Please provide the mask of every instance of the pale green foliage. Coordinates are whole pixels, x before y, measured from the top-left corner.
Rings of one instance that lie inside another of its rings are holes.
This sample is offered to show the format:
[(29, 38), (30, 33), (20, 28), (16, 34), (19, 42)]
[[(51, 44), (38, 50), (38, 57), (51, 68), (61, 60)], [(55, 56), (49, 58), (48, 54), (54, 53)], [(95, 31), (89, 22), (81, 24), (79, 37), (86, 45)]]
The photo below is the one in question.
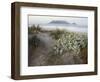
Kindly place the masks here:
[(57, 39), (55, 40), (59, 39), (64, 32), (66, 30), (55, 29), (57, 30), (51, 31), (50, 36), (51, 34), (52, 38)]
[(87, 42), (88, 44), (87, 39), (87, 34), (86, 33), (82, 33), (68, 32), (64, 32), (59, 39), (56, 40), (55, 45), (53, 49), (55, 54), (61, 55), (65, 52), (70, 52), (76, 55), (80, 53), (81, 49), (87, 47)]
[(31, 34), (39, 33), (41, 30), (41, 29), (40, 25), (33, 25), (30, 27), (28, 27), (28, 33)]

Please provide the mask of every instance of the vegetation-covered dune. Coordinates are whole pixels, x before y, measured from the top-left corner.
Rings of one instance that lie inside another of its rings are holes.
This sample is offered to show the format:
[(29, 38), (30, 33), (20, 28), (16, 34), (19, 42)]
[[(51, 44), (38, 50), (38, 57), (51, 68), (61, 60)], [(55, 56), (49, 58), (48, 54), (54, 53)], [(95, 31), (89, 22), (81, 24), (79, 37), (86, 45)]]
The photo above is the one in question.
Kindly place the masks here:
[(37, 26), (33, 25), (33, 26), (28, 28), (28, 36), (29, 36), (28, 40), (29, 48), (28, 46), (29, 54), (28, 52), (29, 56), (29, 66), (36, 66), (40, 65), (38, 66), (53, 65), (59, 65), (76, 64), (86, 64), (87, 62), (87, 48), (88, 42), (87, 37), (87, 33), (76, 32), (66, 31), (68, 30), (63, 30), (55, 29), (57, 30), (48, 31), (41, 29), (41, 28), (38, 24)]

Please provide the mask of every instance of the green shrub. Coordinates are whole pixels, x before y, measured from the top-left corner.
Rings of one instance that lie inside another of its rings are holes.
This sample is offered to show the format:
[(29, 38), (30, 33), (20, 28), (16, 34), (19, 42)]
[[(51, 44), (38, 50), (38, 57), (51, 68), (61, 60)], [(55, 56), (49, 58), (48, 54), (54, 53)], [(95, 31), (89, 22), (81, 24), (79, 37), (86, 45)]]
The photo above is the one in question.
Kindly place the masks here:
[(53, 31), (49, 34), (53, 37), (53, 38), (57, 40), (58, 39), (60, 38), (65, 31), (63, 30), (57, 29)]
[(41, 27), (39, 25), (35, 26), (37, 25), (33, 25), (30, 27), (28, 27), (28, 33), (30, 34), (39, 33), (41, 31)]
[(29, 39), (29, 45), (33, 47), (34, 48), (35, 48), (39, 47), (40, 41), (40, 40), (35, 34), (33, 37)]
[(56, 40), (55, 45), (53, 48), (54, 53), (58, 55), (61, 55), (65, 52), (70, 52), (76, 55), (80, 53), (82, 48), (88, 47), (87, 46), (87, 42), (88, 44), (87, 38), (87, 34), (82, 33), (68, 32), (64, 32), (60, 37), (60, 38)]

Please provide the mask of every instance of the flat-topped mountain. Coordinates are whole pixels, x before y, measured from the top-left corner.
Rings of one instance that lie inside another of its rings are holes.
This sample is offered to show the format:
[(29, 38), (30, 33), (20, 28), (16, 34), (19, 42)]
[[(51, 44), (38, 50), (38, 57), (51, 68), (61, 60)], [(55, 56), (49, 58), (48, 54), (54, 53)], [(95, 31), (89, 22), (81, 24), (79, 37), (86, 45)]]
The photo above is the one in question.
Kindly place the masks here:
[(47, 24), (49, 24), (53, 25), (55, 24), (58, 25), (56, 24), (60, 25), (64, 25), (68, 24), (66, 25), (71, 24), (69, 22), (62, 20), (52, 20), (52, 21)]

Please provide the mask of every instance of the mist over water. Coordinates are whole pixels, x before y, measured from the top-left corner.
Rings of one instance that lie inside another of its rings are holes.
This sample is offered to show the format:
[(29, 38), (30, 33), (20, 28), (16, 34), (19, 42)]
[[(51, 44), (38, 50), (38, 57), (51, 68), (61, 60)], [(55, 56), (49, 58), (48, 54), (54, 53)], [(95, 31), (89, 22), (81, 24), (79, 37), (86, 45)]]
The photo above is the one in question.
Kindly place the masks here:
[(82, 27), (76, 26), (51, 26), (45, 25), (41, 25), (39, 26), (43, 28), (41, 29), (48, 30), (57, 30), (55, 29), (66, 30), (76, 32), (88, 32), (88, 30), (86, 26)]
[(39, 25), (41, 29), (46, 30), (57, 30), (55, 29), (65, 30), (77, 32), (88, 32), (88, 18), (86, 17), (59, 17), (45, 16), (29, 16), (29, 27), (31, 27), (33, 25), (37, 26), (38, 25)]

